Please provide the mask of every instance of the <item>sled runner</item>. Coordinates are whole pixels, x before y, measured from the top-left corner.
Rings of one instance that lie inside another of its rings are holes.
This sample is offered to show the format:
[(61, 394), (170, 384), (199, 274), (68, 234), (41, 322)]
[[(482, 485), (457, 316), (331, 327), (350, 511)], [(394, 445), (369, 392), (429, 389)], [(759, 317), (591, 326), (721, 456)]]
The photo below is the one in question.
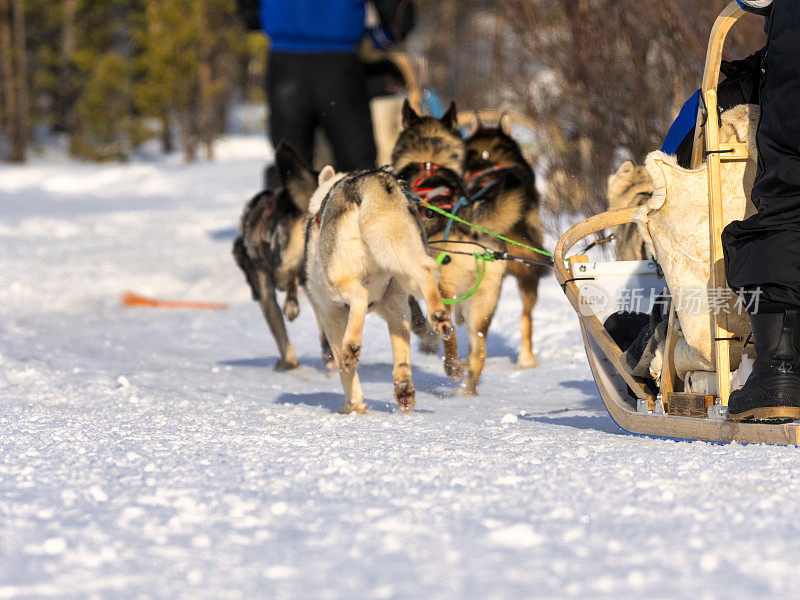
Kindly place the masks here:
[[(586, 255), (567, 255), (582, 240), (606, 229), (633, 222), (639, 206), (592, 216), (570, 228), (560, 239), (554, 252), (556, 277), (578, 315), (589, 364), (602, 399), (611, 417), (623, 430), (635, 434), (679, 439), (788, 445), (800, 445), (800, 424), (737, 423), (727, 419), (727, 404), (731, 386), (731, 350), (740, 353), (744, 340), (734, 333), (725, 310), (715, 310), (708, 316), (711, 356), (709, 377), (716, 388), (704, 394), (679, 392), (682, 382), (676, 377), (675, 362), (679, 322), (674, 301), (669, 307), (661, 371), (656, 390), (645, 379), (633, 376), (621, 349), (604, 325), (606, 318), (619, 309), (614, 300), (635, 293), (645, 297), (656, 297), (667, 284), (653, 261), (590, 262)], [(724, 164), (748, 161), (748, 146), (742, 142), (721, 144), (717, 102), (717, 90), (724, 41), (732, 26), (745, 12), (733, 1), (719, 16), (711, 32), (700, 98), (703, 109), (698, 111), (691, 167), (704, 170), (707, 176), (710, 253), (709, 291), (726, 288), (721, 233), (724, 226), (722, 171)]]

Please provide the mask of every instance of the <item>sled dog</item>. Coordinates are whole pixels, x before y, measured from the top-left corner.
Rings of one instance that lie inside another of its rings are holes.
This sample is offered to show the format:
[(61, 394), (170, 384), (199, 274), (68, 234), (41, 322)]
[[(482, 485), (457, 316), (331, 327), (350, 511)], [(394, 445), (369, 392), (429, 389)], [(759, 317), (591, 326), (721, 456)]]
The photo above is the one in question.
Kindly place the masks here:
[(394, 175), (382, 169), (336, 174), (330, 165), (320, 173), (318, 188), (311, 199), (306, 224), (306, 258), (307, 290), (338, 367), (345, 397), (341, 412), (365, 413), (366, 409), (356, 367), (360, 358), (364, 323), (367, 312), (372, 310), (380, 314), (387, 323), (393, 355), (394, 396), (401, 410), (410, 412), (415, 404), (415, 391), (411, 380), (410, 357), (410, 317), (409, 296), (424, 298), (430, 323), (439, 336), (446, 340), (452, 335), (453, 327), (437, 290), (435, 261), (428, 256), (416, 205), (406, 197)]
[[(520, 147), (510, 134), (510, 125), (506, 117), (502, 117), (496, 127), (484, 126), (476, 114), (476, 127), (466, 141), (465, 179), (469, 197), (478, 198), (473, 216), (476, 223), (489, 230), (534, 248), (542, 248), (543, 236), (539, 210), (539, 199), (533, 170), (523, 155)], [(533, 349), (533, 310), (537, 301), (539, 280), (546, 272), (547, 267), (540, 265), (510, 262), (506, 272), (515, 278), (522, 303), (522, 311), (520, 321), (521, 345), (516, 368), (536, 368), (537, 362)], [(546, 258), (540, 254), (515, 244), (506, 244), (506, 250), (509, 254), (533, 261), (546, 262)]]
[[(276, 150), (275, 160), (282, 186), (274, 190), (265, 190), (253, 197), (245, 206), (240, 222), (239, 234), (233, 244), (233, 254), (237, 263), (244, 273), (252, 292), (253, 299), (258, 302), (279, 350), (280, 358), (277, 364), (280, 369), (292, 369), (298, 366), (295, 350), (288, 338), (283, 316), (292, 321), (299, 315), (298, 287), (304, 284), (304, 267), (305, 219), (310, 199), (317, 186), (316, 175), (300, 155), (290, 145), (281, 142)], [(330, 367), (334, 359), (323, 335), (321, 339), (323, 361)], [(282, 314), (276, 297), (276, 290), (287, 292)]]
[[(505, 250), (502, 242), (443, 216), (422, 204), (421, 221), (429, 240), (431, 256), (438, 256), (443, 250), (448, 252), (440, 267), (439, 288), (442, 297), (459, 301), (447, 307), (457, 324), (466, 324), (469, 344), (467, 365), (459, 361), (456, 335), (444, 341), (445, 354), (444, 367), (447, 375), (457, 381), (466, 375), (460, 391), (466, 395), (475, 395), (486, 356), (485, 338), (495, 312), (506, 267), (503, 261), (484, 262), (474, 257), (473, 253), (484, 253), (480, 245), (497, 250)], [(403, 129), (396, 143), (392, 157), (395, 173), (406, 182), (417, 197), (421, 197), (431, 206), (450, 212), (469, 222), (479, 208), (476, 203), (468, 202), (462, 181), (465, 155), (464, 141), (456, 130), (456, 109), (453, 103), (441, 119), (418, 115), (406, 100), (402, 108)], [(483, 269), (483, 279), (478, 282)]]

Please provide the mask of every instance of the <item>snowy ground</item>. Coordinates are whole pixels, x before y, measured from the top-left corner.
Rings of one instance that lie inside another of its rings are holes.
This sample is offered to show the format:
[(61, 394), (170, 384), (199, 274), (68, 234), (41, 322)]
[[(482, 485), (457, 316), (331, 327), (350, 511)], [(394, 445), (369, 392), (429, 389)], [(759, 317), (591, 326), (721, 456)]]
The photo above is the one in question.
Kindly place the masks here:
[[(360, 371), (371, 413), (362, 417), (335, 414), (342, 398), (338, 380), (325, 377), (308, 304), (289, 329), (303, 366), (290, 374), (275, 371), (276, 348), (229, 252), (242, 204), (256, 188), (267, 147), (257, 137), (226, 140), (215, 164), (185, 166), (176, 161), (98, 167), (44, 159), (22, 168), (0, 166), (0, 543), (0, 598), (406, 599), (595, 598), (789, 598), (800, 584), (798, 451), (791, 448), (683, 443), (623, 436), (604, 411), (584, 358), (575, 319), (552, 277), (545, 282), (535, 317), (539, 370), (515, 372), (518, 300), (509, 284), (489, 339), (489, 359), (479, 398), (459, 398), (436, 357), (413, 356), (418, 409), (412, 417), (398, 414), (391, 398), (391, 358), (384, 323), (370, 317)], [(216, 312), (125, 309), (118, 300), (126, 288), (159, 297), (231, 301), (231, 311)]]

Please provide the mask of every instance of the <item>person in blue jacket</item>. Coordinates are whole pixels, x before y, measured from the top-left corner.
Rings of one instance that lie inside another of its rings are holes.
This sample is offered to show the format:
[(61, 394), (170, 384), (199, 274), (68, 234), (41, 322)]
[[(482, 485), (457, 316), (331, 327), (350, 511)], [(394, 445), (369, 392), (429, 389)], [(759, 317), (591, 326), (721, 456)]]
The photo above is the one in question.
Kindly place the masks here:
[(758, 212), (747, 219), (730, 223), (722, 232), (727, 279), (732, 289), (758, 294), (757, 310), (750, 313), (756, 357), (753, 372), (743, 387), (730, 395), (728, 414), (737, 421), (773, 421), (798, 420), (800, 413), (800, 0), (740, 0), (742, 8), (767, 16), (767, 44), (761, 57), (760, 120), (756, 135), (758, 156), (757, 171), (751, 198)]
[[(308, 162), (312, 163), (315, 130), (319, 127), (324, 131), (332, 147), (338, 170), (346, 171), (375, 167), (376, 151), (364, 67), (357, 55), (357, 47), (365, 32), (366, 0), (238, 0), (240, 12), (250, 30), (262, 29), (271, 40), (267, 79), (267, 93), (270, 110), (270, 136), (275, 146), (281, 139), (291, 143)], [(387, 23), (399, 39), (409, 31), (414, 18), (409, 0), (375, 0), (374, 4), (383, 23)]]

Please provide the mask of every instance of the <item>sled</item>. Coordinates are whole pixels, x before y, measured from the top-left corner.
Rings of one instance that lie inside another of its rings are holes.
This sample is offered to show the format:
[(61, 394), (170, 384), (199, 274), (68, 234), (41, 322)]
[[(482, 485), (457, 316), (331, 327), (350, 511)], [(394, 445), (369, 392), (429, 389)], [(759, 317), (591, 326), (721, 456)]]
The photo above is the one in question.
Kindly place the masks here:
[[(555, 275), (578, 316), (589, 365), (603, 402), (610, 416), (621, 429), (632, 434), (673, 439), (787, 445), (800, 446), (800, 424), (739, 423), (727, 419), (727, 405), (730, 392), (730, 334), (727, 329), (727, 317), (724, 311), (717, 311), (711, 322), (718, 393), (714, 397), (682, 393), (675, 391), (674, 354), (677, 338), (674, 307), (670, 308), (663, 368), (657, 394), (651, 393), (643, 380), (634, 377), (623, 367), (622, 351), (603, 326), (604, 319), (617, 309), (608, 302), (626, 291), (641, 290), (645, 293), (656, 294), (666, 286), (652, 261), (589, 262), (587, 255), (567, 255), (579, 242), (601, 231), (631, 222), (638, 206), (599, 214), (582, 221), (563, 234), (554, 250)], [(721, 235), (723, 227), (720, 166), (722, 161), (747, 161), (747, 147), (743, 144), (720, 145), (718, 118), (705, 118), (702, 110), (698, 112), (692, 160), (692, 168), (701, 168), (705, 156), (709, 185), (709, 234), (711, 238), (711, 289), (726, 286)], [(736, 21), (746, 13), (733, 1), (717, 18), (710, 36), (701, 92), (707, 115), (717, 115), (717, 87), (725, 38)]]

